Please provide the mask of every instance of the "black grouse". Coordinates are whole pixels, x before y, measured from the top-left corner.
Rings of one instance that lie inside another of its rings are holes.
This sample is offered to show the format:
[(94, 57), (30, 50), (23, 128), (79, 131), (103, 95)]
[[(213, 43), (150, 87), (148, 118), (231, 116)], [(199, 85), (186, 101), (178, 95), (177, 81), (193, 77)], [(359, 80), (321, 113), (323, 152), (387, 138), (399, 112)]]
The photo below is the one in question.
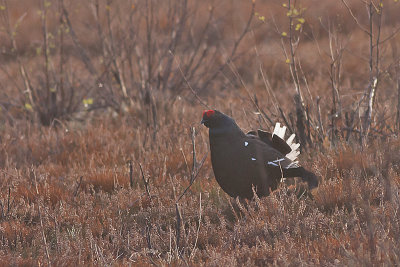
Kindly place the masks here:
[(203, 112), (202, 124), (209, 128), (209, 135), (212, 165), (215, 177), (218, 183), (225, 192), (233, 197), (238, 197), (250, 199), (254, 196), (253, 188), (259, 197), (269, 195), (270, 191), (275, 190), (282, 178), (296, 177), (300, 177), (307, 182), (310, 189), (318, 186), (318, 180), (316, 175), (299, 166), (297, 157), (300, 153), (298, 149), (300, 145), (293, 142), (295, 135), (293, 134), (284, 142), (284, 138), (286, 127), (282, 127), (277, 123), (272, 134), (261, 130), (244, 133), (232, 118), (216, 110), (209, 110)]

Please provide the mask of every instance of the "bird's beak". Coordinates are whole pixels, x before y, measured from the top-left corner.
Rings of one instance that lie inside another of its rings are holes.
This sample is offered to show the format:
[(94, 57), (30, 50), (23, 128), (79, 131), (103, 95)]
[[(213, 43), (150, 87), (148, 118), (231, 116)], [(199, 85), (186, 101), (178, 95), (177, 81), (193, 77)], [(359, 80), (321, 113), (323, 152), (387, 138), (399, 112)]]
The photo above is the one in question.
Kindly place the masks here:
[(203, 124), (207, 121), (203, 119), (202, 119), (201, 122), (201, 124)]

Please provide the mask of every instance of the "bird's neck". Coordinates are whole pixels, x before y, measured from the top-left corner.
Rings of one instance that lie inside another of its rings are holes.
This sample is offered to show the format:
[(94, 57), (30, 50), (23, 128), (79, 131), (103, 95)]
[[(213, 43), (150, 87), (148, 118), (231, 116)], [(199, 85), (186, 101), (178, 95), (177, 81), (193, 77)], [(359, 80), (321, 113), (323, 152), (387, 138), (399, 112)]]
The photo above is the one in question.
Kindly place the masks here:
[(243, 138), (245, 135), (241, 129), (240, 129), (236, 124), (237, 123), (222, 127), (209, 128), (209, 135), (210, 141), (212, 144), (214, 140), (215, 141), (219, 139), (224, 139), (233, 141), (237, 138)]

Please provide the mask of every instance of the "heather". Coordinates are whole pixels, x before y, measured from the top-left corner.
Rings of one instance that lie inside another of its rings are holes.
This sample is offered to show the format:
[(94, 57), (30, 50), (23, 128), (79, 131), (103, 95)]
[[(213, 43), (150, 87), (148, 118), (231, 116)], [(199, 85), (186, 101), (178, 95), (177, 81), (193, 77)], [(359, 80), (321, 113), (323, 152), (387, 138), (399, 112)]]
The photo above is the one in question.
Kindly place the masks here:
[[(0, 258), (2, 265), (33, 266), (107, 265), (242, 266), (289, 265), (394, 265), (399, 262), (400, 252), (399, 190), (400, 184), (400, 56), (398, 51), (400, 42), (400, 4), (396, 1), (236, 1), (135, 1), (103, 0), (11, 1), (1, 0), (0, 7)], [(215, 182), (210, 160), (207, 129), (200, 124), (202, 110), (215, 108), (233, 117), (243, 130), (272, 129), (276, 121), (288, 126), (288, 131), (296, 133), (302, 146), (301, 163), (320, 177), (319, 187), (309, 192), (300, 180), (288, 180), (268, 197), (245, 201), (230, 198)]]

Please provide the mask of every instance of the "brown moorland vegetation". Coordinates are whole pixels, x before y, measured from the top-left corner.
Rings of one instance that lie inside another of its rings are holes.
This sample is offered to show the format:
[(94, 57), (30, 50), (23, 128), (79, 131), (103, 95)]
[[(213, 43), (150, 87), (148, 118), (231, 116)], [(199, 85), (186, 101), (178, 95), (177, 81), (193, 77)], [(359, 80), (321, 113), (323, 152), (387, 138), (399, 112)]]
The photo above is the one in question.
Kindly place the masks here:
[[(400, 55), (400, 3), (395, 0), (280, 1), (92, 0), (84, 1), (70, 0), (0, 0), (0, 265), (26, 266), (117, 265), (186, 265), (229, 266), (302, 265), (394, 265), (400, 262)], [(216, 108), (234, 117), (243, 129), (271, 129), (276, 121), (285, 123), (302, 144), (301, 164), (320, 175), (320, 187), (308, 193), (299, 181), (284, 183), (268, 197), (247, 202), (231, 199), (221, 190), (214, 178), (209, 158), (207, 130), (199, 124), (204, 108)]]

